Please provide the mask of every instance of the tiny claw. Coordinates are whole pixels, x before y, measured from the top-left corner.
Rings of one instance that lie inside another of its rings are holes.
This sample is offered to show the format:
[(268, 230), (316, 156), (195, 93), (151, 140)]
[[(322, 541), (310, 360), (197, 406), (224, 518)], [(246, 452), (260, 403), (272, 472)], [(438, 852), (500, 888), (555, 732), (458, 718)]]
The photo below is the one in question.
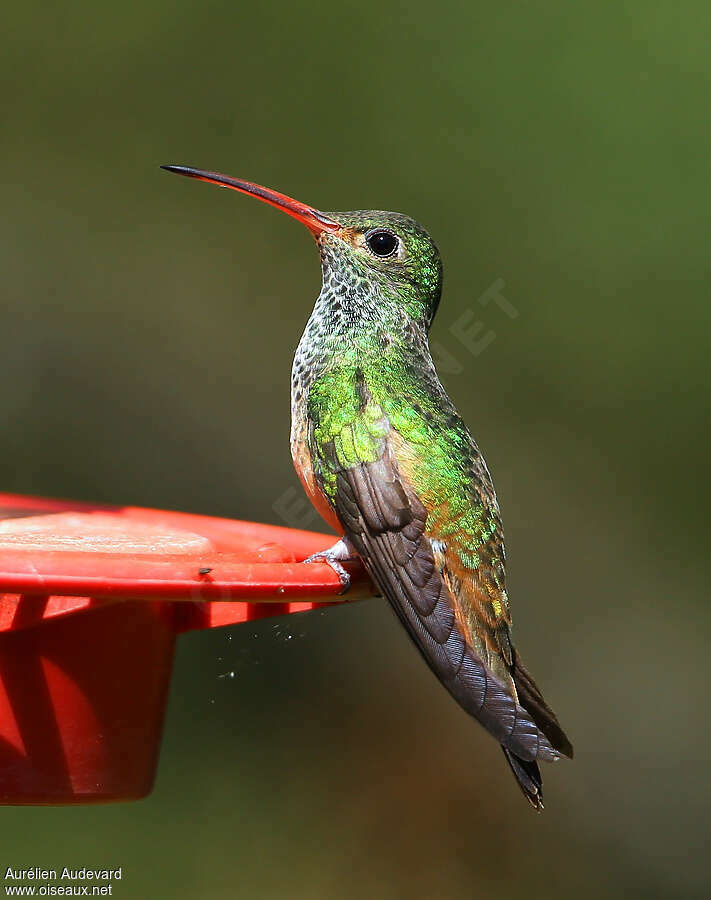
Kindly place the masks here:
[(340, 562), (337, 555), (328, 550), (313, 554), (304, 560), (304, 563), (321, 562), (327, 563), (337, 575), (341, 586), (338, 595), (341, 596), (347, 593), (351, 585), (351, 578), (349, 574)]

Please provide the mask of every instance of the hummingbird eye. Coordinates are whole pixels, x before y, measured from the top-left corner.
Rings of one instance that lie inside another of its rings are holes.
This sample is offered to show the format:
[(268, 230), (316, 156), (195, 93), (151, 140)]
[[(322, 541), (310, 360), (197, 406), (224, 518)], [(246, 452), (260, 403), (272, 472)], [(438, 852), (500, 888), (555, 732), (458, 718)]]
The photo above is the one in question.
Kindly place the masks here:
[(399, 239), (395, 234), (387, 230), (381, 229), (374, 229), (366, 234), (365, 239), (367, 246), (374, 255), (381, 258), (389, 257), (395, 253), (399, 246)]

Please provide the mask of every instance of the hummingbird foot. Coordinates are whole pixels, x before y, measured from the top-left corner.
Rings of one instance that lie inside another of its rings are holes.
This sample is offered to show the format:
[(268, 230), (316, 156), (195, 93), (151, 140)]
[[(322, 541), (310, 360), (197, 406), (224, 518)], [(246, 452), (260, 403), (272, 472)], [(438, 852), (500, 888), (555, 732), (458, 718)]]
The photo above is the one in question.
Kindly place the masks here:
[(349, 590), (351, 583), (351, 577), (342, 564), (344, 562), (355, 561), (359, 558), (348, 538), (344, 536), (331, 547), (325, 550), (313, 554), (304, 560), (305, 563), (320, 562), (326, 562), (338, 576), (341, 586), (338, 595), (344, 595)]

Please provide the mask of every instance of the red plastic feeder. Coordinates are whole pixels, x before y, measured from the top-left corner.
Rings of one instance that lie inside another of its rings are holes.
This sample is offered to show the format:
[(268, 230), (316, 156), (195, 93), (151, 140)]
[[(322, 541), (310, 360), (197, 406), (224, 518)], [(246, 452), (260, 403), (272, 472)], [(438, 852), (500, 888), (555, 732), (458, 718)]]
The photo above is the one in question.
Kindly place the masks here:
[[(0, 804), (81, 803), (137, 799), (150, 792), (154, 780), (176, 635), (184, 631), (214, 627), (309, 610), (342, 600), (338, 578), (327, 564), (298, 562), (333, 543), (333, 536), (285, 528), (202, 516), (130, 507), (109, 507), (0, 494)], [(355, 599), (365, 586), (362, 570), (353, 570), (354, 582), (347, 599)]]

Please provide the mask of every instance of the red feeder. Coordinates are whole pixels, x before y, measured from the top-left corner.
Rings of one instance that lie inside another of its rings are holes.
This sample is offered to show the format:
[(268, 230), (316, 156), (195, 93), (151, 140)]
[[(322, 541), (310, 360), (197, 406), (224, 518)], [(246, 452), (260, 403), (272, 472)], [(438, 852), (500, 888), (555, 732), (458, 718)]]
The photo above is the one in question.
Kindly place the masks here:
[[(202, 516), (130, 507), (119, 508), (0, 494), (0, 804), (81, 803), (136, 799), (150, 792), (154, 779), (176, 635), (184, 631), (214, 627), (309, 610), (340, 600), (338, 578), (328, 565), (298, 562), (333, 542), (333, 536), (285, 528)], [(354, 599), (365, 585), (362, 571), (354, 569), (354, 584), (347, 599)]]

